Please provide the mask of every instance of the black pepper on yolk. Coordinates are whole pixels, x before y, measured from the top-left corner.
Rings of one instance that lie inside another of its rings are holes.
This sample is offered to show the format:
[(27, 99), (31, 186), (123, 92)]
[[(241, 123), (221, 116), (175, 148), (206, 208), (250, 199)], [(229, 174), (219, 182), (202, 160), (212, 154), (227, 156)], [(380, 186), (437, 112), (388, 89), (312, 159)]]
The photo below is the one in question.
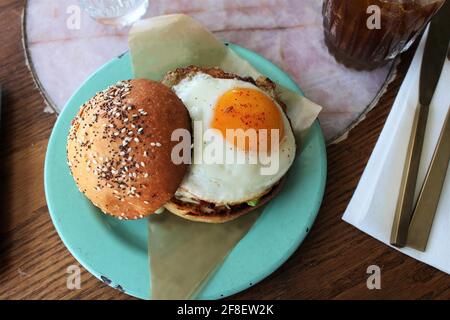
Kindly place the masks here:
[[(211, 127), (218, 130), (222, 133), (223, 137), (227, 138), (226, 129), (242, 129), (245, 131), (249, 129), (254, 129), (257, 133), (257, 148), (260, 148), (259, 143), (259, 130), (263, 129), (267, 129), (267, 140), (268, 144), (267, 149), (269, 152), (271, 148), (271, 129), (278, 129), (280, 142), (284, 135), (284, 124), (280, 110), (271, 98), (262, 92), (258, 90), (250, 88), (236, 88), (228, 91), (219, 98), (215, 106)], [(252, 145), (245, 141), (245, 151), (256, 151)], [(231, 141), (227, 141), (238, 147), (237, 137), (233, 136)]]

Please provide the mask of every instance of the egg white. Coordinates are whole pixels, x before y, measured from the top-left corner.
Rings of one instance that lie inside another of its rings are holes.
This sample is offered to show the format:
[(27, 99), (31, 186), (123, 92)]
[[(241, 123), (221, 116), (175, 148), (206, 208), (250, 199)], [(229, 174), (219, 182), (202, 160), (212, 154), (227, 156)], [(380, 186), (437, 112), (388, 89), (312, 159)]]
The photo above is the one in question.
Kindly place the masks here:
[[(281, 107), (274, 101), (281, 113), (284, 126), (284, 136), (280, 143), (278, 153), (279, 161), (279, 168), (274, 175), (261, 175), (261, 168), (265, 166), (261, 163), (255, 164), (230, 164), (226, 163), (222, 164), (191, 164), (185, 177), (177, 192), (177, 197), (192, 198), (209, 202), (219, 205), (230, 205), (243, 203), (260, 197), (264, 194), (284, 176), (294, 161), (296, 149), (295, 139), (287, 117)], [(228, 91), (237, 88), (251, 88), (267, 94), (251, 83), (235, 79), (219, 79), (200, 72), (193, 76), (183, 79), (180, 83), (173, 87), (174, 91), (186, 106), (193, 122), (202, 121), (204, 131), (208, 129), (212, 119), (215, 105), (219, 98)], [(216, 138), (223, 140), (224, 145), (228, 151), (236, 152), (238, 156), (249, 157), (248, 152), (236, 149), (234, 145), (229, 143), (219, 134)]]

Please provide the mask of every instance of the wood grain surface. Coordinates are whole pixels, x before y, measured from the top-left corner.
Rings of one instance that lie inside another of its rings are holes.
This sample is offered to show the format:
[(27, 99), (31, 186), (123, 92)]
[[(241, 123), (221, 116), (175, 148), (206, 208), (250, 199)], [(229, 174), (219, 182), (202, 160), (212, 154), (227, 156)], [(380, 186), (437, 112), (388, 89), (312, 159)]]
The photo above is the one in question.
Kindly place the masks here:
[[(0, 299), (132, 299), (105, 285), (82, 268), (81, 290), (67, 290), (67, 267), (78, 264), (61, 242), (51, 222), (45, 200), (43, 182), (43, 166), (48, 139), (56, 118), (54, 114), (43, 113), (45, 102), (34, 82), (26, 63), (22, 42), (21, 23), (24, 0), (0, 0), (0, 82), (4, 91), (0, 144), (1, 176), (0, 215)], [(450, 276), (393, 250), (342, 221), (341, 217), (353, 193), (382, 128), (411, 58), (410, 52), (403, 56), (396, 80), (392, 82), (379, 104), (351, 133), (347, 140), (328, 148), (328, 181), (323, 205), (316, 221), (304, 243), (284, 265), (272, 275), (253, 287), (230, 299), (404, 299), (426, 298), (450, 299)], [(381, 267), (381, 290), (367, 290), (367, 267), (374, 264)]]

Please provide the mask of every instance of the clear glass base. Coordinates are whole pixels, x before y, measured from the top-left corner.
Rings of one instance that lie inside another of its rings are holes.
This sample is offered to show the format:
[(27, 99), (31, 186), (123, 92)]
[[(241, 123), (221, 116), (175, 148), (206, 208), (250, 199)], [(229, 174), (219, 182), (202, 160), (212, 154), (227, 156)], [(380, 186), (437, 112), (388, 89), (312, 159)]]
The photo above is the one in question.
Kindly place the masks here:
[(103, 1), (81, 0), (80, 2), (87, 13), (94, 19), (100, 23), (107, 25), (118, 26), (128, 26), (139, 20), (147, 11), (149, 5), (148, 0), (115, 0)]

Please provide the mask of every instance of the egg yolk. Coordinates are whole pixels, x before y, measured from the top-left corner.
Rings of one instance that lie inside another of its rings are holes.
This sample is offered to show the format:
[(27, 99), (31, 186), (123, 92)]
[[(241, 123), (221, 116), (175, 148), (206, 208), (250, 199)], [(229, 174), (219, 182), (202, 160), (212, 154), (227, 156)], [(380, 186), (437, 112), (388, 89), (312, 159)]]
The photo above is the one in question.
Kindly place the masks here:
[[(228, 91), (219, 98), (214, 108), (214, 112), (211, 127), (220, 131), (228, 142), (233, 144), (237, 147), (244, 147), (245, 151), (253, 150), (256, 148), (270, 151), (272, 138), (272, 128), (278, 131), (280, 141), (284, 135), (284, 124), (280, 110), (271, 98), (262, 92), (258, 90), (250, 88), (236, 88)], [(256, 130), (257, 140), (256, 144), (249, 143), (249, 139), (245, 141), (244, 145), (238, 143), (238, 137), (235, 135), (231, 136), (227, 135), (227, 129), (242, 129), (245, 131), (252, 129)], [(261, 129), (267, 129), (267, 145), (263, 147), (259, 145)]]

